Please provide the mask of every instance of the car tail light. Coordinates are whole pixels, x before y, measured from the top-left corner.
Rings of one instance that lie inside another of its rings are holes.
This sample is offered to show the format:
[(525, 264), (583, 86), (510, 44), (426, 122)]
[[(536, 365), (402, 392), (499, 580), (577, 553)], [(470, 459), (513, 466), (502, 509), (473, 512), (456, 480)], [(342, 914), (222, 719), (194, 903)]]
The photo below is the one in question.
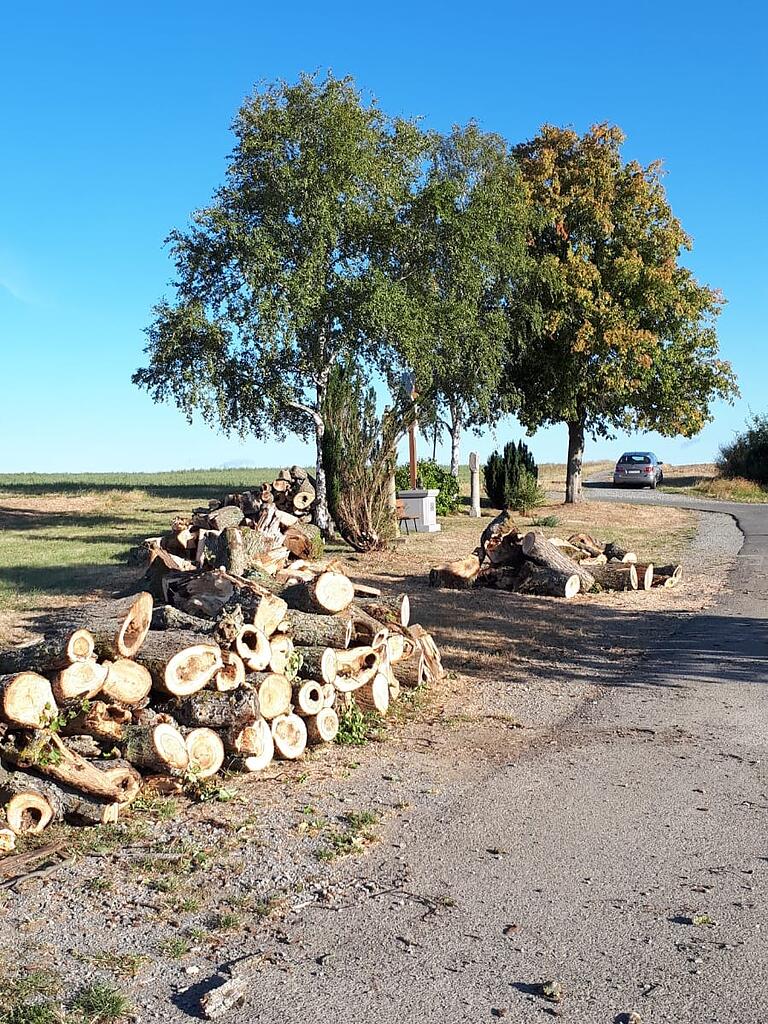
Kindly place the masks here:
[(623, 474), (625, 471), (622, 467), (617, 465), (615, 471), (618, 474)]
[(644, 467), (644, 472), (649, 474), (653, 472), (653, 467), (649, 466), (645, 466), (647, 467)]

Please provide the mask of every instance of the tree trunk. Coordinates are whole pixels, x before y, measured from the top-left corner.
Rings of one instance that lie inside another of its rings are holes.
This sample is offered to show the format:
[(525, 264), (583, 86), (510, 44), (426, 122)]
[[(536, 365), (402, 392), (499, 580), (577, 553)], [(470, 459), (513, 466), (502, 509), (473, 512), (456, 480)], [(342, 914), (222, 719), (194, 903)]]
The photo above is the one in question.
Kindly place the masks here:
[(524, 536), (522, 543), (522, 549), (525, 556), (531, 561), (538, 565), (548, 568), (558, 570), (569, 576), (575, 573), (579, 576), (583, 592), (588, 592), (593, 587), (595, 580), (593, 575), (565, 555), (556, 547), (548, 542), (541, 534), (531, 531)]
[(451, 450), (450, 473), (456, 478), (458, 478), (459, 472), (461, 433), (463, 425), (459, 409), (456, 405), (450, 405), (451, 421), (450, 428)]
[(254, 690), (241, 688), (235, 691), (222, 693), (214, 690), (204, 690), (170, 703), (163, 708), (170, 715), (184, 725), (192, 727), (224, 728), (231, 727), (241, 728), (259, 719), (260, 711), (258, 696)]
[(94, 639), (86, 629), (74, 630), (65, 626), (63, 630), (57, 629), (53, 632), (47, 633), (44, 639), (26, 644), (0, 653), (0, 673), (7, 674), (27, 671), (46, 672), (65, 669), (71, 664), (88, 660), (92, 657), (94, 650)]
[(577, 574), (565, 572), (561, 570), (536, 565), (531, 562), (525, 562), (517, 575), (514, 588), (517, 592), (539, 596), (551, 596), (569, 599), (579, 593), (581, 582)]
[(322, 709), (313, 716), (306, 716), (304, 719), (307, 731), (307, 739), (308, 745), (314, 745), (332, 742), (338, 734), (339, 722), (337, 713), (330, 706)]
[(328, 646), (345, 650), (349, 645), (353, 631), (352, 620), (345, 613), (341, 617), (321, 616), (290, 609), (286, 612), (284, 620), (280, 624), (280, 629), (291, 636), (296, 646)]
[(579, 502), (581, 498), (583, 453), (584, 449), (584, 425), (583, 421), (568, 423), (569, 439), (567, 469), (565, 503), (570, 504)]

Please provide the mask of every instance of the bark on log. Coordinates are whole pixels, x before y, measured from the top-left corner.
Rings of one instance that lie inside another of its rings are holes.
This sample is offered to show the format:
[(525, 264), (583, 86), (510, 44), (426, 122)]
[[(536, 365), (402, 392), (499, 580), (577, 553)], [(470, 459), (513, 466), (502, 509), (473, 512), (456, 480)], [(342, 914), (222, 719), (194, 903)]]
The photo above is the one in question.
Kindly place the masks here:
[(654, 566), (652, 585), (654, 587), (661, 587), (672, 588), (682, 583), (683, 569), (682, 565), (671, 564), (663, 566)]
[(485, 559), (487, 546), (490, 540), (511, 532), (515, 532), (515, 528), (510, 509), (505, 509), (496, 516), (484, 529), (481, 535), (479, 545), (479, 557), (481, 562)]
[(312, 746), (333, 741), (338, 733), (339, 721), (336, 711), (330, 707), (325, 707), (312, 716), (308, 716), (304, 719), (307, 732), (307, 743)]
[(543, 536), (532, 531), (526, 534), (522, 542), (523, 552), (528, 559), (541, 566), (559, 571), (569, 576), (575, 573), (579, 576), (583, 592), (591, 590), (594, 584), (594, 576), (575, 562), (564, 555), (553, 545), (548, 542)]
[(260, 712), (264, 719), (270, 720), (287, 713), (290, 707), (292, 692), (291, 682), (283, 676), (267, 672), (265, 673), (249, 673), (246, 677), (246, 686), (254, 690), (258, 696)]
[(315, 680), (322, 683), (334, 683), (338, 672), (338, 653), (332, 647), (308, 647), (304, 646), (298, 649), (301, 660), (297, 670), (298, 676), (303, 679)]
[(28, 728), (38, 728), (46, 724), (47, 720), (59, 711), (50, 684), (46, 678), (34, 672), (25, 671), (18, 673), (0, 676), (0, 720), (10, 724)]
[(293, 685), (292, 702), (297, 713), (304, 717), (314, 715), (321, 711), (324, 705), (324, 696), (321, 684), (313, 680), (306, 680)]
[(208, 633), (212, 631), (213, 627), (211, 620), (182, 611), (169, 604), (155, 606), (153, 611), (151, 625), (151, 631), (172, 630), (191, 630), (201, 633)]
[(415, 689), (419, 687), (424, 683), (425, 665), (425, 661), (423, 653), (420, 647), (415, 647), (411, 655), (397, 663), (396, 676), (401, 685), (410, 689)]
[(362, 710), (374, 712), (384, 716), (388, 711), (390, 699), (389, 682), (387, 672), (377, 672), (373, 679), (355, 691), (355, 701)]
[(96, 654), (101, 658), (113, 659), (120, 657), (131, 658), (141, 648), (150, 626), (153, 608), (153, 599), (149, 593), (143, 592), (136, 595), (112, 601), (106, 601), (85, 606), (74, 615), (72, 620), (76, 625), (86, 629), (93, 635)]
[(205, 634), (168, 630), (164, 632), (153, 632), (147, 638), (142, 648), (135, 656), (135, 660), (149, 671), (155, 685), (165, 692), (179, 696), (196, 692), (210, 682), (223, 665), (220, 649)]
[(303, 559), (311, 561), (318, 561), (324, 557), (324, 545), (320, 531), (315, 525), (298, 522), (294, 526), (289, 526), (283, 535), (283, 543), (295, 558)]
[(43, 639), (0, 652), (0, 674), (8, 674), (26, 671), (35, 671), (42, 674), (64, 669), (76, 662), (86, 661), (92, 657), (94, 649), (94, 639), (87, 629), (74, 629), (64, 627), (48, 633)]
[(351, 620), (352, 625), (351, 638), (351, 643), (356, 645), (377, 646), (384, 641), (389, 632), (388, 628), (360, 607), (353, 605), (339, 617)]
[(131, 803), (139, 794), (143, 785), (142, 777), (133, 765), (125, 759), (118, 758), (116, 759), (91, 761), (87, 762), (103, 774), (119, 792), (121, 803)]
[(593, 574), (597, 586), (606, 591), (625, 591), (638, 589), (638, 574), (634, 563), (624, 563), (612, 562), (602, 566), (594, 567)]
[(238, 655), (243, 661), (246, 667), (252, 671), (263, 671), (269, 667), (271, 656), (270, 642), (265, 633), (256, 626), (245, 625), (235, 641), (235, 648)]
[(467, 589), (472, 587), (476, 578), (480, 571), (480, 559), (475, 553), (466, 557), (448, 562), (432, 568), (429, 575), (429, 583), (431, 587), (457, 589)]
[(43, 832), (48, 823), (73, 820), (93, 825), (117, 822), (120, 804), (116, 802), (107, 803), (63, 785), (21, 771), (9, 772), (0, 769), (0, 789), (4, 800), (8, 800), (6, 815), (9, 825), (16, 834)]
[(355, 599), (355, 606), (360, 608), (382, 624), (403, 628), (409, 625), (410, 619), (410, 601), (408, 595), (404, 593), (393, 597), (382, 596), (375, 600), (367, 600)]
[(109, 705), (102, 701), (93, 701), (87, 709), (68, 721), (60, 730), (63, 735), (90, 735), (102, 740), (117, 742), (123, 738), (125, 727), (131, 723), (131, 712), (126, 708), (116, 705)]
[(101, 689), (108, 676), (108, 665), (100, 664), (94, 659), (73, 663), (57, 673), (54, 677), (52, 683), (52, 691), (56, 700), (60, 703), (81, 698), (93, 698)]
[(635, 553), (624, 549), (614, 542), (609, 542), (604, 546), (603, 553), (609, 561), (614, 560), (628, 563), (632, 562), (637, 563), (637, 557)]
[(354, 596), (354, 588), (352, 582), (344, 575), (337, 572), (329, 571), (320, 574), (310, 581), (296, 584), (283, 589), (281, 595), (290, 608), (318, 614), (331, 615), (344, 611), (352, 603)]
[(353, 634), (353, 619), (345, 613), (338, 617), (316, 615), (302, 612), (298, 610), (288, 609), (278, 628), (292, 637), (295, 647), (332, 647), (336, 649), (347, 649)]
[(576, 573), (569, 574), (558, 570), (536, 565), (530, 562), (526, 562), (520, 567), (514, 588), (519, 593), (544, 596), (551, 596), (569, 599), (579, 593), (581, 583), (579, 577)]
[(196, 778), (210, 778), (220, 770), (224, 762), (225, 752), (222, 740), (218, 734), (209, 728), (201, 727), (190, 730), (185, 737), (189, 762), (188, 769)]
[(303, 754), (307, 744), (307, 728), (302, 718), (295, 714), (289, 713), (278, 716), (274, 719), (271, 727), (275, 750), (275, 755), (282, 759), (295, 760)]
[(107, 673), (105, 680), (101, 687), (101, 695), (114, 702), (132, 706), (139, 704), (149, 695), (152, 685), (152, 677), (150, 673), (145, 667), (130, 659), (117, 659), (112, 662), (105, 662)]
[(522, 564), (524, 558), (521, 547), (521, 537), (515, 530), (511, 532), (491, 537), (487, 543), (485, 551), (486, 558), (492, 566), (499, 566), (503, 565), (518, 566)]
[(228, 528), (239, 526), (244, 517), (243, 513), (239, 506), (235, 505), (227, 505), (208, 513), (208, 522), (211, 529), (218, 531), (222, 531)]
[(170, 770), (185, 771), (189, 763), (189, 757), (184, 736), (172, 725), (166, 722), (161, 722), (155, 725), (144, 726), (140, 725), (131, 726), (126, 730), (123, 745), (125, 756), (131, 763), (154, 772), (166, 773)]
[(123, 794), (110, 778), (86, 760), (67, 748), (57, 735), (47, 730), (32, 733), (28, 741), (4, 743), (0, 751), (4, 759), (22, 768), (34, 767), (40, 773), (109, 802), (123, 802)]
[(167, 704), (162, 709), (168, 714), (182, 724), (191, 727), (226, 728), (230, 726), (240, 728), (255, 721), (260, 717), (259, 698), (255, 690), (242, 688), (232, 692), (221, 692), (206, 689)]

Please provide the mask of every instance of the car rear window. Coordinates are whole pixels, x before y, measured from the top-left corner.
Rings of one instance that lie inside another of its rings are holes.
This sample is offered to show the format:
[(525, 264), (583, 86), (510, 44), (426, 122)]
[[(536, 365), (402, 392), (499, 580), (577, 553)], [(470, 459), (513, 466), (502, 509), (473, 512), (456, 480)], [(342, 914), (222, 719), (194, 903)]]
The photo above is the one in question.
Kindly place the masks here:
[(649, 456), (645, 455), (639, 455), (623, 454), (619, 461), (620, 464), (632, 464), (637, 465), (650, 464), (651, 460)]

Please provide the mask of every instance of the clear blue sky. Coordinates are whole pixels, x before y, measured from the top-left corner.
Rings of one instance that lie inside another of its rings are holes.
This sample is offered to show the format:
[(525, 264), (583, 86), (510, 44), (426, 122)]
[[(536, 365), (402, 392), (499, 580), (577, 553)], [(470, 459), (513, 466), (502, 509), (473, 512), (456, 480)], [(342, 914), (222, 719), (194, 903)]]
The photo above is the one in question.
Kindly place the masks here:
[[(5, 5), (0, 41), (2, 156), (0, 163), (0, 351), (3, 382), (0, 406), (0, 471), (137, 470), (214, 466), (237, 461), (258, 465), (299, 461), (308, 451), (300, 446), (223, 438), (201, 425), (191, 427), (173, 407), (157, 407), (129, 381), (140, 362), (151, 306), (166, 290), (172, 270), (162, 239), (207, 199), (222, 177), (232, 142), (228, 127), (243, 97), (261, 80), (294, 79), (302, 69), (350, 73), (392, 113), (423, 116), (427, 124), (443, 130), (472, 118), (514, 142), (531, 137), (544, 121), (584, 128), (597, 121), (614, 121), (627, 132), (626, 157), (664, 161), (672, 206), (695, 241), (690, 263), (700, 280), (721, 288), (729, 300), (720, 327), (722, 350), (737, 369), (744, 397), (735, 408), (718, 407), (715, 422), (693, 441), (628, 438), (589, 444), (588, 457), (610, 456), (624, 446), (651, 445), (668, 461), (708, 461), (751, 411), (768, 410), (768, 348), (765, 343), (768, 206), (766, 183), (766, 9), (763, 4), (553, 2), (546, 4), (359, 3), (137, 2), (126, 4), (42, 2)], [(565, 427), (539, 432), (532, 445), (539, 462), (564, 460)], [(519, 430), (509, 422), (471, 445), (484, 453)]]

